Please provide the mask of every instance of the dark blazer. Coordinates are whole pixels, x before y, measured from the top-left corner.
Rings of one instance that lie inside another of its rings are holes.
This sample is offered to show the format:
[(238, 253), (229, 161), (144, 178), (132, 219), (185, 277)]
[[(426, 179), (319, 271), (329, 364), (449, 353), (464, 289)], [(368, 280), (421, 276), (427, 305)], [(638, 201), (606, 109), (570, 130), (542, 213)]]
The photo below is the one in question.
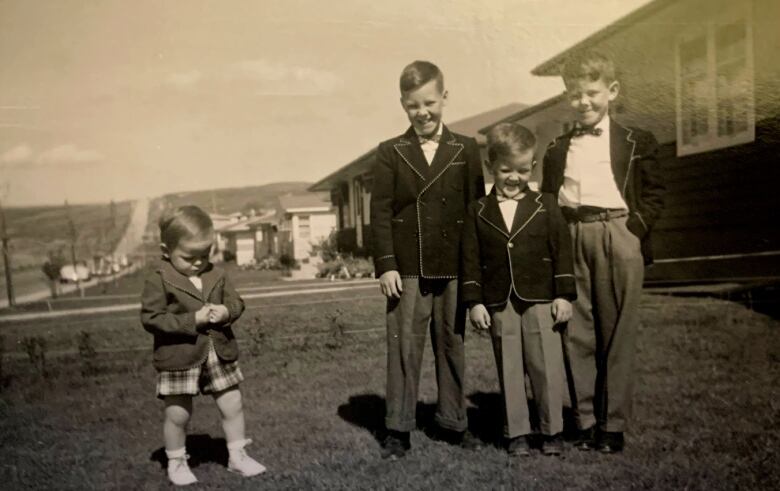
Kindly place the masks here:
[[(642, 251), (646, 264), (652, 263), (651, 237), (650, 233), (663, 208), (663, 197), (665, 190), (662, 172), (657, 157), (658, 145), (652, 133), (635, 128), (626, 128), (610, 117), (610, 153), (613, 176), (622, 196), (629, 208), (628, 229), (641, 239)], [(557, 195), (564, 179), (564, 172), (572, 131), (554, 140), (548, 147), (543, 162), (543, 176), (541, 191)]]
[(445, 126), (431, 166), (427, 162), (412, 127), (402, 135), (379, 144), (371, 197), (371, 222), (373, 253), (376, 276), (390, 270), (397, 270), (402, 277), (417, 277), (433, 279), (453, 279), (458, 277), (461, 229), (468, 203), (484, 195), (484, 186), (479, 149), (475, 139), (450, 132)]
[[(199, 292), (186, 276), (176, 271), (168, 261), (162, 261), (160, 267), (147, 274), (141, 301), (141, 321), (144, 328), (154, 335), (154, 366), (159, 370), (179, 370), (191, 368), (204, 362), (208, 354), (208, 341), (210, 336), (218, 355), (223, 361), (235, 361), (238, 357), (238, 346), (230, 326), (238, 319), (244, 310), (244, 303), (223, 270), (212, 265), (201, 275), (203, 291)], [(210, 324), (196, 329), (195, 314), (205, 303), (222, 304), (228, 308), (229, 319), (221, 325)]]
[(549, 302), (557, 298), (576, 299), (576, 290), (573, 268), (572, 245), (567, 223), (562, 215), (555, 196), (527, 190), (527, 194), (518, 203), (511, 230), (507, 230), (499, 207), (494, 188), (490, 194), (469, 206), (463, 236), (461, 291), (462, 300), (471, 305), (482, 303), (487, 307), (498, 308), (503, 307), (512, 295), (527, 302)]

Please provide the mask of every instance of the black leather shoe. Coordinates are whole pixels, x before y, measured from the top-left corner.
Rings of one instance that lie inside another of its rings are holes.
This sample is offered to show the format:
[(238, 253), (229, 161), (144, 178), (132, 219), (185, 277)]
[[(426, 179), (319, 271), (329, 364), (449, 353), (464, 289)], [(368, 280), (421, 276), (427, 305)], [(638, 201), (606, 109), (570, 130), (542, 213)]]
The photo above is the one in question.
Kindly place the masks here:
[(389, 431), (387, 436), (382, 443), (381, 457), (384, 459), (389, 459), (393, 460), (404, 457), (406, 453), (406, 451), (410, 449), (410, 441), (408, 432)]
[(507, 441), (506, 449), (508, 454), (513, 457), (526, 457), (530, 455), (530, 447), (527, 438), (524, 436), (520, 436), (518, 437), (512, 438)]
[(578, 430), (578, 434), (573, 443), (573, 446), (579, 450), (583, 451), (587, 451), (592, 450), (596, 448), (596, 430), (595, 425), (587, 429), (582, 430)]
[(560, 455), (563, 451), (563, 440), (561, 434), (553, 435), (552, 436), (544, 435), (542, 445), (542, 454), (550, 456), (555, 456)]
[(433, 440), (440, 441), (453, 445), (456, 445), (468, 450), (477, 450), (482, 448), (482, 442), (467, 430), (462, 432), (452, 430), (436, 426), (430, 432), (430, 436)]
[(622, 432), (602, 432), (599, 436), (596, 448), (599, 452), (607, 454), (622, 452), (624, 447), (624, 436)]

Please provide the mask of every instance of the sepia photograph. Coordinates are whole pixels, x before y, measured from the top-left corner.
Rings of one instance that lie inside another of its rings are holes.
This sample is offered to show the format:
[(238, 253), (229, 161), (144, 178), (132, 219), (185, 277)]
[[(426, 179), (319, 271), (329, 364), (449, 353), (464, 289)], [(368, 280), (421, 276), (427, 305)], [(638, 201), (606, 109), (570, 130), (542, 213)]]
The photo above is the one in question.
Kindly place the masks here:
[(780, 224), (780, 0), (475, 0), (370, 2), (358, 0), (0, 0), (0, 467), (2, 489), (192, 489), (771, 490), (780, 484)]

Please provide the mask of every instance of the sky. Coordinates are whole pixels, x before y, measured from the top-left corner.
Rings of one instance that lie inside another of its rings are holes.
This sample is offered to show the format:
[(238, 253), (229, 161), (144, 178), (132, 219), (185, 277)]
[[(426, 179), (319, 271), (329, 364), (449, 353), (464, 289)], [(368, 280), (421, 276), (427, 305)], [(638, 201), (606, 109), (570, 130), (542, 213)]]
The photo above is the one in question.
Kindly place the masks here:
[(454, 0), (450, 1), (266, 0), (251, 1), (155, 0), (112, 1), (76, 0), (46, 1), (0, 0), (0, 201), (7, 206), (102, 202), (150, 197), (172, 192), (255, 185), (281, 181), (318, 181), (389, 137), (402, 133), (409, 125), (399, 104), (398, 77), (403, 66), (416, 59), (431, 60), (442, 68), (450, 100), (443, 117), (447, 123), (514, 102), (534, 104), (564, 90), (559, 79), (532, 76), (529, 70), (643, 4), (649, 0)]

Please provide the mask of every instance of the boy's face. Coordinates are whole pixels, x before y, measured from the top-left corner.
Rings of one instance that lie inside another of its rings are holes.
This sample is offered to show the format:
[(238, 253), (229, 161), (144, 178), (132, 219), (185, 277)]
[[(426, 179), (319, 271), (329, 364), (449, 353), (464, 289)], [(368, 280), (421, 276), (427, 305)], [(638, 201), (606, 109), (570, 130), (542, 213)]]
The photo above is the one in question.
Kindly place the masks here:
[(608, 83), (602, 78), (596, 81), (591, 81), (587, 79), (577, 79), (566, 82), (567, 96), (570, 105), (574, 110), (577, 121), (584, 127), (592, 127), (598, 124), (608, 112), (609, 103), (615, 100), (619, 92), (619, 83), (615, 81)]
[(417, 135), (430, 136), (435, 134), (438, 129), (442, 116), (443, 108), (446, 104), (447, 96), (446, 90), (441, 92), (437, 86), (436, 80), (432, 80), (415, 90), (403, 93), (401, 99), (402, 106)]
[(196, 276), (205, 270), (209, 263), (210, 252), (213, 244), (213, 235), (209, 234), (201, 237), (183, 238), (171, 251), (165, 244), (161, 244), (161, 248), (164, 256), (168, 258), (172, 266), (181, 274), (187, 276)]
[(491, 172), (494, 177), (494, 184), (499, 194), (511, 199), (524, 191), (530, 178), (534, 165), (534, 149), (528, 149), (526, 151), (502, 158), (493, 164)]

